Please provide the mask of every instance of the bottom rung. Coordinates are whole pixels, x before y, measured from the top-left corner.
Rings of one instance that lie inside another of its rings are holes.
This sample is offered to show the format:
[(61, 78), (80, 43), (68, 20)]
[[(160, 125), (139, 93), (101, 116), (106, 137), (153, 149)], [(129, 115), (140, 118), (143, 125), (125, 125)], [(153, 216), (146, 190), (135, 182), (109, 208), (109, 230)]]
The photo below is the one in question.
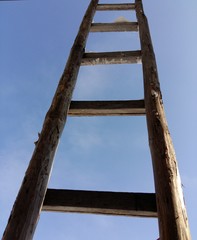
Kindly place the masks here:
[(68, 212), (84, 213), (99, 214), (120, 215), (127, 216), (150, 217), (157, 217), (156, 198), (154, 193), (137, 193), (115, 192), (87, 191), (77, 190), (64, 190), (48, 189), (45, 198), (42, 210), (45, 211)]

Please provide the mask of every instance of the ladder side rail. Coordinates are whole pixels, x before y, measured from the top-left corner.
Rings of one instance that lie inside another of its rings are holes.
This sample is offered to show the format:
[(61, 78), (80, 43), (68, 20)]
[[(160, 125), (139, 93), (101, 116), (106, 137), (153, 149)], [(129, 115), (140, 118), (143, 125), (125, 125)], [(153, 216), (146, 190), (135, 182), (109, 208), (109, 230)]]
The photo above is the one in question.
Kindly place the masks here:
[(152, 157), (156, 194), (159, 223), (160, 237), (161, 240), (168, 240), (172, 239), (181, 240), (189, 240), (191, 239), (187, 216), (182, 190), (181, 184), (175, 153), (166, 120), (163, 105), (155, 57), (150, 34), (149, 29), (148, 22), (143, 10), (142, 1), (140, 0), (135, 0), (136, 6), (136, 13), (139, 26), (139, 30), (142, 52), (142, 60), (144, 80), (145, 107), (146, 113), (149, 138), (149, 143)]
[(39, 216), (42, 206), (47, 188), (48, 181), (50, 176), (54, 156), (65, 124), (68, 111), (80, 66), (81, 60), (83, 56), (85, 46), (87, 38), (96, 9), (99, 0), (92, 0), (81, 23), (79, 31), (72, 48), (66, 66), (59, 83), (51, 105), (46, 115), (41, 133), (37, 142), (30, 162), (14, 205), (6, 228), (2, 239), (5, 240), (15, 239), (20, 240), (31, 240), (33, 236)]

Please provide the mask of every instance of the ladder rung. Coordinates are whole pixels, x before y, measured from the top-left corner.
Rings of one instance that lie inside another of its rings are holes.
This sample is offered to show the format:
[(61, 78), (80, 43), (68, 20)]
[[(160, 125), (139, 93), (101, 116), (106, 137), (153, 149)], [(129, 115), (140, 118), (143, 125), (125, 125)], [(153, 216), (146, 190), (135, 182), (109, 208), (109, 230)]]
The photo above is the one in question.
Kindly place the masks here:
[(81, 63), (82, 66), (92, 65), (107, 64), (122, 64), (137, 63), (141, 63), (141, 51), (124, 51), (120, 52), (103, 52), (95, 53), (97, 52), (88, 53), (84, 53)]
[(120, 101), (72, 101), (70, 107), (68, 114), (71, 116), (119, 116), (123, 115), (127, 116), (136, 115), (145, 115), (145, 109), (144, 100), (129, 100), (127, 101), (124, 100)]
[(135, 4), (127, 3), (123, 4), (98, 4), (97, 9), (99, 11), (103, 11), (118, 10), (135, 10)]
[(69, 212), (99, 214), (122, 215), (127, 216), (150, 217), (157, 217), (156, 198), (154, 193), (137, 193), (115, 192), (106, 192), (74, 190), (64, 190), (48, 189), (47, 191), (42, 209), (44, 211)]
[(133, 31), (138, 31), (138, 23), (136, 22), (121, 22), (119, 23), (93, 23), (91, 26), (90, 32), (116, 32)]

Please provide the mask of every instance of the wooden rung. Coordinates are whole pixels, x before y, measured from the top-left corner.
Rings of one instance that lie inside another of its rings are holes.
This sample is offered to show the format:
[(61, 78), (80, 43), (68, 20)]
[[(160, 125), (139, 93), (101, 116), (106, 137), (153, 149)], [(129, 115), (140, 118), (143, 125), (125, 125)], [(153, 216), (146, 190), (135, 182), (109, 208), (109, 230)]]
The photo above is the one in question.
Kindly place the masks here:
[(122, 64), (137, 63), (141, 63), (141, 51), (124, 51), (120, 52), (103, 52), (95, 53), (97, 52), (88, 53), (84, 53), (81, 63), (82, 66), (92, 65), (107, 64)]
[(68, 114), (71, 116), (118, 116), (125, 115), (123, 116), (141, 115), (145, 115), (145, 107), (144, 100), (131, 100), (125, 101), (121, 100), (123, 101), (72, 101), (70, 107)]
[(44, 211), (67, 212), (83, 213), (100, 214), (120, 215), (127, 216), (150, 217), (157, 217), (156, 198), (154, 193), (137, 193), (115, 192), (106, 192), (74, 190), (64, 190), (48, 189), (47, 191), (42, 209)]
[(90, 32), (116, 32), (133, 31), (138, 31), (138, 23), (136, 22), (119, 22), (117, 23), (93, 23), (91, 26)]
[(97, 10), (100, 11), (109, 11), (113, 10), (111, 11), (116, 10), (135, 10), (135, 4), (127, 3), (123, 4), (98, 4), (97, 6)]

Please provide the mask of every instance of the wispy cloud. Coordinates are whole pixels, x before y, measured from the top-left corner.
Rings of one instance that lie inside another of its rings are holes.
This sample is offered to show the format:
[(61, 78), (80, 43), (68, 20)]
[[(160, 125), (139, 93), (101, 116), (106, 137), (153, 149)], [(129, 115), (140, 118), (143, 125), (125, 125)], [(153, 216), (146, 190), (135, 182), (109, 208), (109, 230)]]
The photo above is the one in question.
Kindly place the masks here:
[(2, 235), (12, 208), (14, 202), (21, 184), (24, 175), (29, 159), (29, 153), (24, 150), (20, 150), (20, 147), (17, 151), (11, 148), (9, 150), (7, 149), (0, 153), (0, 170), (1, 168), (0, 175), (0, 202), (1, 220), (2, 224), (0, 224), (0, 235)]
[(100, 69), (97, 67), (83, 67), (80, 69), (79, 76), (77, 82), (76, 88), (74, 92), (74, 98), (82, 99), (86, 99), (94, 97), (96, 92), (103, 92), (107, 84), (107, 82), (104, 82), (104, 79), (106, 79), (102, 76), (105, 76), (103, 72), (98, 70)]
[(191, 176), (187, 175), (187, 176), (183, 174), (182, 179), (183, 179), (182, 183), (183, 181), (183, 187), (193, 189), (197, 191), (197, 177), (195, 176)]
[(76, 130), (76, 131), (73, 132), (70, 138), (70, 143), (77, 148), (83, 150), (83, 151), (87, 151), (101, 144), (101, 138), (98, 134), (91, 132), (80, 132)]

